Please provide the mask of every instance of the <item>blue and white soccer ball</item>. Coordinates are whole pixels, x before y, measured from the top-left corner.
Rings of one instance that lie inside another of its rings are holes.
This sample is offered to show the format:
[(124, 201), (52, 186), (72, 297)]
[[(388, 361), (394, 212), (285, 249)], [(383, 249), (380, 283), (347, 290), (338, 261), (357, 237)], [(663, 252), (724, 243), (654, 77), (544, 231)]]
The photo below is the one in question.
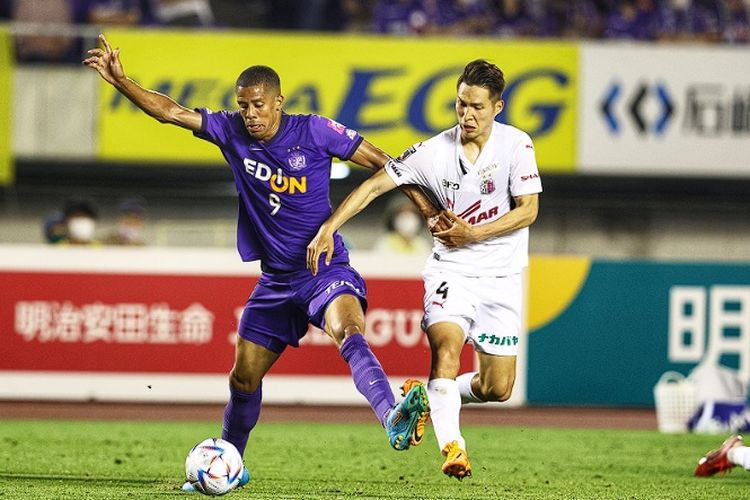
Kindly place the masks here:
[(219, 438), (208, 438), (194, 446), (188, 454), (185, 463), (187, 481), (198, 491), (210, 496), (216, 496), (226, 494), (238, 485), (244, 469), (243, 460), (236, 447), (229, 442)]

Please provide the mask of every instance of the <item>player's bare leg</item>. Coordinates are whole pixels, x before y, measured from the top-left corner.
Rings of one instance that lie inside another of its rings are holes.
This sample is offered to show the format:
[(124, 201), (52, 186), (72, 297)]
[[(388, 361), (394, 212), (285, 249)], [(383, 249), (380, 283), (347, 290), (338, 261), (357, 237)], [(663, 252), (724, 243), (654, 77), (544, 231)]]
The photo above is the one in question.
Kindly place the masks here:
[(515, 381), (516, 367), (516, 356), (498, 356), (482, 353), (478, 353), (480, 371), (461, 374), (457, 379), (461, 399), (463, 404), (472, 403), (479, 403), (493, 401), (501, 402), (506, 401), (510, 398)]
[(427, 389), (430, 402), (433, 427), (441, 453), (446, 457), (442, 469), (446, 475), (460, 479), (471, 475), (471, 468), (466, 451), (466, 445), (460, 431), (459, 418), (461, 406), (461, 398), (456, 380), (460, 366), (460, 354), (464, 344), (464, 333), (462, 327), (453, 322), (439, 322), (428, 327), (427, 332), (432, 354), (432, 364), (430, 378)]
[(426, 393), (424, 386), (414, 386), (408, 393), (403, 401), (396, 405), (386, 374), (364, 338), (363, 334), (365, 323), (364, 314), (359, 300), (355, 295), (343, 294), (335, 298), (328, 306), (325, 313), (325, 326), (327, 334), (332, 337), (340, 349), (341, 355), (349, 365), (355, 385), (360, 393), (366, 398), (377, 417), (388, 433), (391, 446), (397, 450), (404, 450), (409, 447), (411, 437), (418, 422), (429, 410)]
[(362, 335), (365, 327), (365, 318), (361, 303), (358, 297), (347, 293), (337, 296), (327, 307), (325, 313), (325, 331), (332, 338), (340, 349), (347, 338), (353, 335)]

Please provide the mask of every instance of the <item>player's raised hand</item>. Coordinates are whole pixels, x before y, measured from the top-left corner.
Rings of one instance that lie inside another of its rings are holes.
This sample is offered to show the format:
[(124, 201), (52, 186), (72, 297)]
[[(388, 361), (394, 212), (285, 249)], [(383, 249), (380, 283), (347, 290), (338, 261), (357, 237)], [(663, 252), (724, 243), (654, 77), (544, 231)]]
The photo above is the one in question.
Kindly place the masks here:
[(82, 62), (89, 67), (96, 69), (105, 81), (113, 85), (125, 78), (125, 74), (119, 58), (120, 48), (113, 50), (103, 34), (99, 34), (99, 39), (101, 47), (93, 48), (87, 51), (89, 57)]
[(441, 220), (447, 223), (450, 223), (450, 227), (441, 231), (433, 231), (431, 234), (448, 247), (460, 247), (477, 240), (472, 226), (447, 208), (440, 213)]
[(320, 256), (324, 253), (326, 254), (325, 260), (325, 264), (329, 266), (332, 259), (334, 247), (333, 233), (321, 227), (316, 235), (307, 246), (307, 260), (306, 267), (312, 272), (313, 276), (317, 275)]

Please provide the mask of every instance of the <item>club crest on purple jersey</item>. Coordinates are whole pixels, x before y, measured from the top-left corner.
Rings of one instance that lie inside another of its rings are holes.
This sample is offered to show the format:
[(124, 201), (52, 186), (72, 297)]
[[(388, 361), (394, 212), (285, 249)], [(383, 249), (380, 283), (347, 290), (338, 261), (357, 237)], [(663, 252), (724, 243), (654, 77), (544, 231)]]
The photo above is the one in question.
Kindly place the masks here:
[(489, 194), (495, 191), (495, 184), (493, 179), (491, 178), (481, 180), (480, 189), (481, 194)]
[(288, 156), (287, 161), (291, 168), (293, 170), (297, 171), (303, 169), (307, 166), (306, 163), (306, 157), (302, 152), (298, 151), (292, 151), (290, 155)]

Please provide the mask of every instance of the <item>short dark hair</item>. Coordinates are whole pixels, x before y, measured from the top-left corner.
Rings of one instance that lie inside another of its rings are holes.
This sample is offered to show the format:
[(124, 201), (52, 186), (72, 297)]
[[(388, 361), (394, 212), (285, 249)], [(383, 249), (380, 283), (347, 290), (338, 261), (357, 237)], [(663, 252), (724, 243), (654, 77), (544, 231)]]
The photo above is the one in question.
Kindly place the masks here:
[(142, 196), (134, 196), (132, 197), (122, 198), (118, 204), (118, 212), (122, 215), (133, 215), (141, 217), (145, 217), (147, 202)]
[(96, 209), (90, 201), (86, 199), (74, 198), (76, 199), (70, 199), (66, 201), (63, 210), (63, 215), (66, 220), (78, 215), (84, 215), (94, 219), (98, 219), (98, 214)]
[(275, 70), (267, 66), (259, 65), (255, 65), (244, 70), (238, 77), (236, 81), (236, 87), (248, 87), (258, 85), (265, 85), (270, 88), (276, 90), (280, 93), (281, 89), (280, 77)]
[(478, 86), (486, 88), (490, 94), (490, 98), (495, 101), (500, 99), (505, 88), (506, 84), (502, 70), (494, 64), (490, 63), (483, 59), (478, 59), (467, 64), (457, 82), (457, 88), (463, 83), (472, 86)]

